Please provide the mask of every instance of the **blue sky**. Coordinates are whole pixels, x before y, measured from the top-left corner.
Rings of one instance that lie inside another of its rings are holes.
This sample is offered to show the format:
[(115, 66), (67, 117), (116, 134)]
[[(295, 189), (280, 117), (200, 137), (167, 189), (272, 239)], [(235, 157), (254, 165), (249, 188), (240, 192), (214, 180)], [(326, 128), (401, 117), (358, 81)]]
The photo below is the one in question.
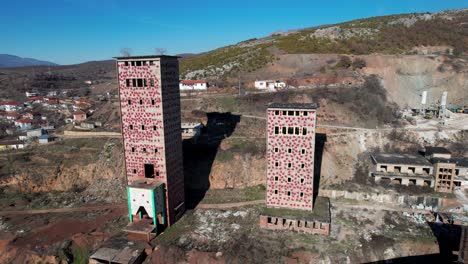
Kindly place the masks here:
[(187, 53), (197, 53), (256, 37), (263, 37), (275, 31), (293, 29), (340, 22), (360, 18), (393, 14), (417, 12), (430, 12), (468, 7), (468, 0), (330, 0), (324, 1), (302, 0), (269, 0), (226, 0), (174, 0), (170, 1), (154, 0), (135, 0), (131, 1), (109, 0), (7, 0), (2, 3), (2, 14), (0, 18), (0, 25), (2, 37), (0, 43), (0, 53), (4, 53), (52, 61), (61, 64), (71, 64), (94, 60), (103, 60), (119, 55), (120, 48), (127, 47), (132, 49), (132, 55), (153, 54), (156, 47), (166, 48), (170, 54)]

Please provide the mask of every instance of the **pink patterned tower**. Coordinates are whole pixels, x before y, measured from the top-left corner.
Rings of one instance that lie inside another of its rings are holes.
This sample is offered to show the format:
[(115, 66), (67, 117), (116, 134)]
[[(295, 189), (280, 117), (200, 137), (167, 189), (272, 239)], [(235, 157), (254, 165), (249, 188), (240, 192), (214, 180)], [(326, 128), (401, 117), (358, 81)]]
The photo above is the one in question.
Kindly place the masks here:
[(267, 207), (279, 207), (292, 209), (309, 210), (313, 209), (314, 156), (315, 144), (315, 134), (316, 116), (317, 104), (289, 104), (273, 103), (268, 106), (267, 113)]
[[(138, 188), (142, 190), (158, 184), (163, 184), (165, 191), (165, 201), (164, 205), (169, 226), (178, 220), (185, 211), (184, 182), (182, 152), (180, 102), (179, 85), (179, 70), (178, 57), (172, 56), (138, 56), (136, 57), (117, 57), (117, 63), (123, 139), (127, 180), (130, 188)], [(131, 204), (131, 202), (136, 203), (140, 200), (129, 195), (129, 211), (139, 211), (137, 215), (130, 213), (130, 221), (139, 215), (141, 219), (141, 213), (158, 211), (159, 209), (152, 210), (148, 204)], [(141, 201), (151, 205), (155, 201)], [(153, 219), (156, 226), (156, 221), (152, 215), (148, 216)]]

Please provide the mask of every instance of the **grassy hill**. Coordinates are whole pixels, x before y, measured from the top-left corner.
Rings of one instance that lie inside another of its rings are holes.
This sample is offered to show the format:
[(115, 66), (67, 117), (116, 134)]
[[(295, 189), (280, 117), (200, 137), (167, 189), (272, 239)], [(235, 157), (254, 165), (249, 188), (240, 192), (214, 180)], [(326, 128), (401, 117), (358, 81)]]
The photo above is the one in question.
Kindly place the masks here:
[(457, 56), (466, 51), (468, 38), (468, 9), (445, 11), (437, 13), (409, 14), (376, 17), (356, 20), (338, 24), (293, 31), (282, 34), (274, 34), (265, 38), (257, 39), (252, 39), (204, 53), (182, 60), (181, 65), (181, 76), (188, 79), (228, 76), (234, 76), (239, 72), (252, 72), (275, 60), (277, 55), (286, 53), (291, 54), (329, 53), (348, 54), (369, 54), (373, 53), (396, 54), (404, 54), (410, 52), (416, 46), (448, 46), (453, 48), (453, 54)]

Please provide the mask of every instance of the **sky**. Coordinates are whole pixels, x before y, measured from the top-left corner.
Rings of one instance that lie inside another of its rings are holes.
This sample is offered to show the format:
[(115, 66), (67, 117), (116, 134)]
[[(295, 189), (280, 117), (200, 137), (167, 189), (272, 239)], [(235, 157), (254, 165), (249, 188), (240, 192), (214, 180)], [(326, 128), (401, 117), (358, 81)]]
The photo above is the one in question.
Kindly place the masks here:
[(328, 0), (324, 1), (308, 0), (186, 0), (51, 0), (7, 0), (2, 2), (2, 14), (0, 18), (0, 54), (4, 53), (50, 61), (60, 64), (72, 64), (95, 60), (105, 60), (120, 55), (121, 48), (130, 48), (133, 55), (155, 54), (155, 48), (165, 48), (168, 54), (199, 53), (253, 38), (260, 38), (279, 30), (288, 30), (341, 22), (367, 17), (416, 12), (433, 12), (450, 9), (468, 8), (468, 0)]

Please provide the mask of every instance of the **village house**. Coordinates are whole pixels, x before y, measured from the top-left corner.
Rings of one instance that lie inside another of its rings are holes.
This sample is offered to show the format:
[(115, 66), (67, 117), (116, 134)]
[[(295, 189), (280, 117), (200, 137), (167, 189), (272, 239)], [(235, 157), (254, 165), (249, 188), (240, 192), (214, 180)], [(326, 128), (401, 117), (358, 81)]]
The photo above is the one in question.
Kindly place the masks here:
[(35, 92), (30, 92), (26, 91), (25, 93), (26, 97), (34, 97), (39, 95)]
[(42, 116), (40, 113), (36, 112), (30, 112), (23, 114), (23, 118), (26, 118), (36, 120), (41, 119), (41, 115)]
[(52, 108), (54, 109), (58, 107), (59, 103), (59, 99), (54, 97), (44, 97), (43, 103), (42, 104), (43, 106), (48, 108)]
[(6, 119), (12, 121), (20, 118), (21, 116), (20, 114), (12, 112), (8, 113), (7, 113), (4, 115)]
[(85, 112), (80, 110), (78, 110), (72, 113), (73, 116), (73, 120), (75, 121), (79, 121), (78, 122), (86, 120), (87, 116)]
[(39, 144), (46, 144), (53, 141), (53, 137), (50, 136), (50, 135), (44, 134), (46, 135), (42, 135), (38, 137), (38, 140)]
[(254, 85), (256, 89), (263, 90), (273, 91), (277, 89), (278, 88), (284, 88), (286, 87), (286, 83), (278, 80), (259, 80), (255, 81)]
[(87, 109), (91, 106), (88, 103), (80, 102), (77, 103), (72, 106), (74, 107), (72, 107), (74, 111)]
[(182, 137), (184, 138), (193, 137), (197, 137), (201, 134), (203, 126), (201, 123), (191, 122), (187, 123), (183, 123), (181, 124), (182, 132)]
[(42, 136), (44, 134), (44, 130), (41, 128), (36, 129), (30, 130), (26, 132), (26, 138), (29, 139), (36, 138)]
[(370, 155), (375, 166), (375, 170), (369, 174), (378, 182), (385, 180), (398, 184), (407, 185), (428, 186), (439, 192), (452, 192), (455, 188), (468, 189), (468, 157), (462, 157), (452, 158), (450, 151), (445, 148), (439, 147), (425, 147), (424, 155), (401, 154), (391, 153), (382, 153)]
[(19, 128), (21, 130), (27, 130), (32, 128), (32, 123), (33, 125), (34, 120), (27, 118), (22, 118), (14, 121), (15, 126)]
[(18, 140), (2, 140), (4, 141), (0, 141), (0, 150), (18, 149), (24, 149), (27, 145), (24, 141)]
[(180, 90), (207, 90), (208, 86), (208, 81), (204, 80), (181, 80), (179, 86)]
[(42, 103), (44, 99), (43, 97), (39, 96), (31, 96), (33, 97), (29, 97), (28, 96), (27, 101), (32, 104)]
[(24, 104), (20, 102), (14, 101), (8, 101), (0, 104), (0, 110), (5, 110), (3, 111), (11, 112), (21, 110), (24, 108)]

